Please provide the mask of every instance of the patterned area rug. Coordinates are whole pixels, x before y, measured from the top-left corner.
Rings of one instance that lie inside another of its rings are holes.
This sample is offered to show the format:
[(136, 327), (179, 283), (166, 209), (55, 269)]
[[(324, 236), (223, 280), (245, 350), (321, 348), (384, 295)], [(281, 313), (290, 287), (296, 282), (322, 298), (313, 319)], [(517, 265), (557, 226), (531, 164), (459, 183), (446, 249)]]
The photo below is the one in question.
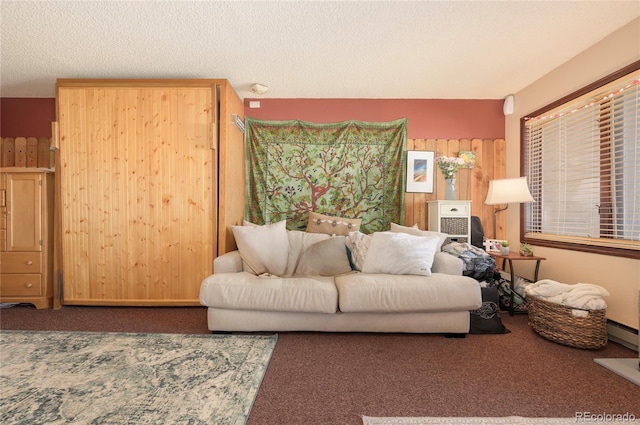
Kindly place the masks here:
[(592, 416), (580, 418), (576, 417), (568, 418), (526, 418), (517, 416), (485, 418), (477, 417), (473, 418), (457, 417), (424, 417), (420, 418), (416, 417), (411, 418), (407, 417), (384, 418), (378, 417), (363, 417), (363, 421), (364, 425), (551, 425), (574, 424), (582, 422), (595, 422), (611, 424), (624, 424), (635, 423), (635, 417), (617, 418), (615, 417), (623, 415), (604, 415), (600, 416), (593, 414)]
[(277, 340), (276, 336), (200, 335), (5, 331), (0, 334), (0, 424), (11, 424), (245, 424)]

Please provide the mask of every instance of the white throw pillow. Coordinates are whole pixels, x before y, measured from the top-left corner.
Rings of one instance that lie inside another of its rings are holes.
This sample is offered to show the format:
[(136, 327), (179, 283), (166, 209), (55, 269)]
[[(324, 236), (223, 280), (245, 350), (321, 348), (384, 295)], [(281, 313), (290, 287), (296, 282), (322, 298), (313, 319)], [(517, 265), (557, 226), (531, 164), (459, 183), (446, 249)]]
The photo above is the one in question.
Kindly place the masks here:
[(412, 227), (401, 226), (401, 225), (395, 223), (391, 223), (390, 228), (391, 232), (404, 233), (419, 236), (431, 237), (438, 238), (439, 242), (437, 246), (437, 252), (440, 252), (442, 247), (449, 234), (432, 231), (426, 231), (420, 230), (417, 226), (417, 224)]
[(430, 237), (416, 236), (405, 233), (383, 232), (377, 232), (372, 235), (372, 239), (365, 259), (362, 271), (366, 273), (380, 273), (400, 275), (404, 274), (415, 275), (431, 276), (431, 270), (439, 239)]
[(351, 252), (351, 258), (356, 270), (362, 271), (364, 263), (371, 240), (371, 236), (358, 231), (348, 233), (346, 241), (346, 245)]
[(289, 244), (286, 227), (286, 220), (275, 223), (259, 226), (247, 222), (245, 226), (231, 226), (237, 246), (245, 266), (249, 272), (259, 275), (266, 273), (278, 276), (284, 276), (287, 263)]

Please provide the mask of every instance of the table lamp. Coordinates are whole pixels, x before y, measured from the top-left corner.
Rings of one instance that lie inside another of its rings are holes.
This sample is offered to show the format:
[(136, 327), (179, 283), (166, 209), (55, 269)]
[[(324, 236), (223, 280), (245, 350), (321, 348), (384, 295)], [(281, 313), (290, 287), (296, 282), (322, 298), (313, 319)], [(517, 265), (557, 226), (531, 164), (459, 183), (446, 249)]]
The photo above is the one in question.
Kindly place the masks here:
[(526, 177), (517, 177), (519, 178), (498, 179), (489, 181), (488, 193), (485, 202), (488, 205), (500, 205), (505, 204), (505, 208), (499, 208), (494, 210), (493, 226), (494, 228), (494, 239), (497, 239), (497, 216), (498, 212), (506, 210), (510, 203), (522, 203), (535, 202), (528, 188)]

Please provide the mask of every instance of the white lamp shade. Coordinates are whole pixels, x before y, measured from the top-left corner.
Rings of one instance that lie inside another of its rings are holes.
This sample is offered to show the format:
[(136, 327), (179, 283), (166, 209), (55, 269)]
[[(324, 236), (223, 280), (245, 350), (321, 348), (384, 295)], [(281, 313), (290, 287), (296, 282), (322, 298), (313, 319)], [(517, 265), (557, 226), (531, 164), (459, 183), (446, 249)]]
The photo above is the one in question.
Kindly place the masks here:
[(520, 177), (518, 178), (490, 180), (488, 192), (485, 202), (488, 205), (494, 205), (514, 203), (520, 203), (535, 202), (528, 188), (526, 177)]

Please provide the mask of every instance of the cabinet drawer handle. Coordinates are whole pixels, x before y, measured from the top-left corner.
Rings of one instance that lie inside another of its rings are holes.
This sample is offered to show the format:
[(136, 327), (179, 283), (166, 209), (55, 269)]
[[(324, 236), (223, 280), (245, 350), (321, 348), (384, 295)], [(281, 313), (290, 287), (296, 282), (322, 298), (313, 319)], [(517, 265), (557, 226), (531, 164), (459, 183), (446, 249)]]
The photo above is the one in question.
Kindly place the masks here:
[(33, 261), (29, 260), (26, 262), (26, 265), (31, 266), (29, 265), (33, 265)]
[(458, 212), (458, 209), (457, 208), (453, 208), (449, 211), (454, 212)]
[(32, 283), (28, 283), (24, 285), (27, 287), (25, 288), (32, 288), (33, 286), (33, 284)]

